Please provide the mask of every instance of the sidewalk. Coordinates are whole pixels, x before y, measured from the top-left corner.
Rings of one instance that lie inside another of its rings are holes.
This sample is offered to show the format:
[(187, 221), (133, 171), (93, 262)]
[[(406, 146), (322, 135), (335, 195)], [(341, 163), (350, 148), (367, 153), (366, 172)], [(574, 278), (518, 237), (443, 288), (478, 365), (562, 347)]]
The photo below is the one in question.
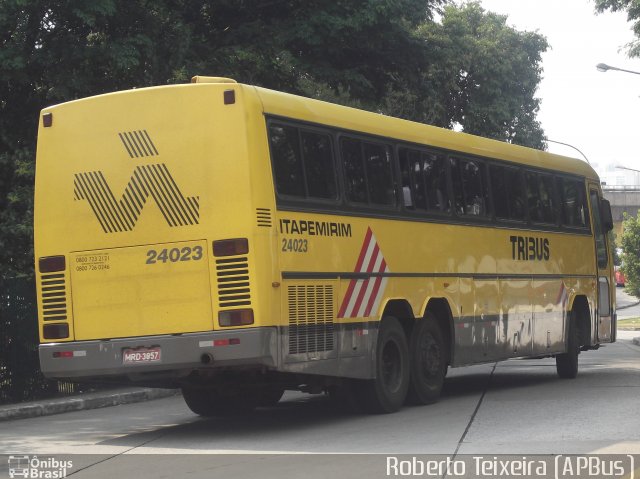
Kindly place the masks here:
[(616, 309), (620, 310), (632, 307), (640, 304), (640, 300), (634, 296), (627, 294), (624, 290), (620, 288), (616, 288)]
[(130, 387), (90, 393), (53, 399), (27, 402), (16, 404), (0, 406), (0, 422), (5, 421), (57, 414), (74, 411), (86, 410), (140, 402), (177, 395), (180, 390), (172, 389), (163, 389)]

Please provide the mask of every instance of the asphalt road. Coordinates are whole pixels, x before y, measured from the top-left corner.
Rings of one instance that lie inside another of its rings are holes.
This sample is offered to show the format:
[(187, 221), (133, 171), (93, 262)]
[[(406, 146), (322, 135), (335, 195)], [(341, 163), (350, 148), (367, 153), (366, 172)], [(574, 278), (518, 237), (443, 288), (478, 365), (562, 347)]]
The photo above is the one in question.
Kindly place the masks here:
[(624, 292), (624, 288), (618, 287), (616, 290), (616, 302), (618, 308), (622, 307), (623, 309), (618, 309), (618, 319), (635, 318), (640, 317), (640, 303), (638, 303), (638, 299)]
[[(517, 360), (451, 370), (446, 380), (443, 398), (438, 404), (420, 407), (406, 407), (396, 414), (375, 416), (351, 415), (336, 411), (325, 397), (288, 393), (277, 407), (257, 410), (253, 415), (237, 418), (202, 419), (192, 414), (178, 396), (142, 403), (7, 422), (0, 424), (0, 453), (39, 455), (89, 454), (98, 456), (74, 456), (75, 477), (116, 477), (115, 471), (135, 467), (141, 477), (179, 477), (187, 469), (190, 477), (245, 477), (254, 474), (264, 477), (279, 477), (283, 463), (297, 472), (318, 460), (328, 471), (316, 465), (305, 473), (305, 478), (330, 476), (337, 466), (342, 473), (336, 476), (363, 477), (367, 467), (381, 469), (379, 457), (374, 461), (344, 456), (286, 456), (279, 464), (272, 454), (322, 453), (443, 454), (453, 457), (466, 454), (527, 454), (640, 453), (640, 348), (629, 341), (639, 333), (619, 331), (619, 342), (580, 355), (580, 374), (576, 380), (561, 380), (556, 376), (554, 360)], [(222, 468), (219, 457), (212, 463), (194, 461), (192, 456), (156, 456), (165, 453), (180, 454), (209, 453), (225, 454)], [(144, 469), (131, 465), (135, 460), (143, 461)]]

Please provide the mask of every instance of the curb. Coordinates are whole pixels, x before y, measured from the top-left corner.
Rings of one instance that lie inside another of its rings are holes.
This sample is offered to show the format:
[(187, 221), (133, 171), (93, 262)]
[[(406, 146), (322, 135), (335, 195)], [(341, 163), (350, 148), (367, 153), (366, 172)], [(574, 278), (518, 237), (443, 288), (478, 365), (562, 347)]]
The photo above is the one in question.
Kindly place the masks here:
[(173, 389), (139, 388), (129, 388), (125, 389), (88, 393), (87, 394), (57, 399), (52, 399), (5, 406), (0, 406), (0, 422), (5, 421), (45, 416), (83, 410), (87, 410), (134, 403), (173, 396), (179, 394), (179, 390)]
[(639, 304), (640, 304), (640, 301), (632, 303), (622, 306), (616, 307), (616, 311), (626, 309), (631, 307), (636, 306)]

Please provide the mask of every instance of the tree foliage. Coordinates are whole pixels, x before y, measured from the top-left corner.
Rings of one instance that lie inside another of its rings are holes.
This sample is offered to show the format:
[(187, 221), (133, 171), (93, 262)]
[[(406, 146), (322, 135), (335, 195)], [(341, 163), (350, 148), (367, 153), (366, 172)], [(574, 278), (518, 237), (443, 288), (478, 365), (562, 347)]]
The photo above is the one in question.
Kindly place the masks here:
[(34, 158), (38, 111), (48, 105), (115, 90), (188, 81), (195, 74), (229, 76), (239, 81), (318, 98), (446, 127), (538, 148), (544, 147), (542, 130), (536, 119), (539, 102), (534, 96), (541, 75), (540, 54), (548, 48), (545, 39), (536, 33), (519, 32), (507, 25), (504, 17), (484, 11), (476, 2), (458, 8), (443, 0), (3, 0), (0, 4), (0, 250), (1, 275), (29, 274), (32, 269), (32, 231)]
[(610, 11), (614, 12), (619, 11), (626, 11), (628, 21), (632, 24), (636, 39), (627, 45), (629, 56), (634, 57), (640, 57), (640, 0), (595, 0), (596, 8), (597, 12)]
[(625, 277), (625, 289), (634, 295), (640, 297), (640, 210), (637, 216), (629, 216), (625, 214), (625, 218), (623, 222), (623, 232), (621, 236), (621, 245), (622, 249), (621, 260), (622, 265), (621, 268)]

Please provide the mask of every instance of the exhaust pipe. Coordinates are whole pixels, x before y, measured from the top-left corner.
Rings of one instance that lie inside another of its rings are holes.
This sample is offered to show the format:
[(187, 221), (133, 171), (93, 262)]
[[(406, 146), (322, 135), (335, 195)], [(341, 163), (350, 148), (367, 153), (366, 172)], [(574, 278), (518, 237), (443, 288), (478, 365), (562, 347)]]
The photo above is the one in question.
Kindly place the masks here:
[(202, 364), (205, 365), (209, 365), (213, 363), (214, 359), (213, 355), (210, 353), (203, 353), (200, 359)]

